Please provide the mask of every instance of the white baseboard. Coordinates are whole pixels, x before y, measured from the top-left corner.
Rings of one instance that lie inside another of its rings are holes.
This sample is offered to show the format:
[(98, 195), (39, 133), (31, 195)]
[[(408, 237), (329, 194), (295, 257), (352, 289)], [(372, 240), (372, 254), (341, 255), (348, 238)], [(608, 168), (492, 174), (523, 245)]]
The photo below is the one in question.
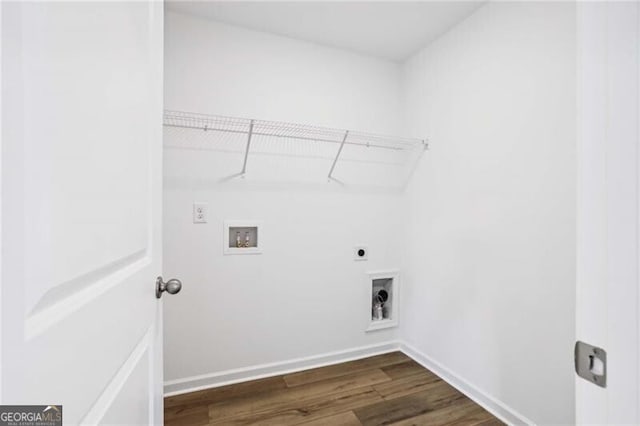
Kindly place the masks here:
[(235, 369), (209, 374), (168, 381), (164, 382), (164, 393), (165, 397), (247, 381), (291, 373), (303, 370), (331, 365), (400, 350), (400, 344), (397, 340), (384, 343), (356, 348), (296, 359)]
[(496, 417), (509, 425), (534, 425), (535, 423), (507, 405), (454, 373), (436, 361), (406, 343), (400, 343), (400, 350), (420, 364), (431, 371)]
[(291, 373), (350, 361), (400, 350), (408, 356), (441, 378), (498, 418), (509, 425), (532, 425), (536, 424), (501, 401), (485, 392), (454, 373), (441, 364), (404, 342), (392, 341), (384, 343), (285, 361), (259, 365), (168, 381), (164, 382), (164, 393), (165, 397), (247, 381)]

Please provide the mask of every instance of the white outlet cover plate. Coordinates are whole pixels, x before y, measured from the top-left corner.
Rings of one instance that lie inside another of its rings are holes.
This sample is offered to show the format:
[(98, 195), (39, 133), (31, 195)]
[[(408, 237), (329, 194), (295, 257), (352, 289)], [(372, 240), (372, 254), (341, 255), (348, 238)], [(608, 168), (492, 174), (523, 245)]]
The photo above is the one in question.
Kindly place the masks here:
[[(369, 260), (368, 259), (368, 248), (367, 246), (359, 245), (360, 246), (355, 246), (353, 251), (354, 259), (354, 260), (359, 261)], [(364, 255), (360, 256), (360, 250), (364, 250)]]
[(208, 207), (207, 203), (195, 202), (193, 205), (193, 223), (207, 223), (207, 217)]

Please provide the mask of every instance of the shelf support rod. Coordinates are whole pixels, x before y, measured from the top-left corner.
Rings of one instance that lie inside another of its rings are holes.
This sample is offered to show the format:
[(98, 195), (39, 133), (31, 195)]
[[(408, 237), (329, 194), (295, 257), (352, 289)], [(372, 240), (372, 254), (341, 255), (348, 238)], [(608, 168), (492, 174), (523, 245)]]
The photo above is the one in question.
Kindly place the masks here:
[(250, 122), (247, 141), (243, 165), (241, 173), (241, 175), (245, 175), (246, 171), (247, 164), (249, 151), (252, 137), (253, 134), (254, 120), (251, 120)]
[(330, 170), (328, 174), (328, 179), (332, 179), (332, 174), (334, 170), (339, 157), (342, 151), (346, 141), (349, 134), (349, 132), (347, 129), (344, 136), (340, 146), (335, 157)]

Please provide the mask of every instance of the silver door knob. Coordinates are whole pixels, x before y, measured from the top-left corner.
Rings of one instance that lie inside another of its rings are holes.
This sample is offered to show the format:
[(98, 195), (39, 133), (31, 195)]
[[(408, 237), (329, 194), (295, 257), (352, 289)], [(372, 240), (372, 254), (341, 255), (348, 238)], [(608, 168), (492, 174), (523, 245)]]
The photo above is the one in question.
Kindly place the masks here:
[(182, 284), (180, 280), (174, 278), (169, 280), (165, 283), (160, 275), (156, 281), (156, 296), (158, 299), (161, 298), (163, 292), (167, 292), (170, 294), (174, 294), (179, 293), (182, 287)]

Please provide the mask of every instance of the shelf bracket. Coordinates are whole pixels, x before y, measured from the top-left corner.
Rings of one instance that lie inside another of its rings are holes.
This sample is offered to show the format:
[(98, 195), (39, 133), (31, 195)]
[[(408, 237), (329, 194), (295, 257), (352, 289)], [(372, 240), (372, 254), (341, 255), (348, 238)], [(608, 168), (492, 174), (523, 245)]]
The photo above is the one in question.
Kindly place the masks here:
[(349, 132), (347, 129), (344, 136), (336, 155), (333, 162), (330, 170), (328, 174), (328, 179), (331, 180), (332, 178), (332, 174), (335, 168), (336, 164), (343, 149), (345, 143), (349, 134)]
[(246, 169), (247, 165), (249, 151), (252, 137), (253, 134), (254, 120), (251, 120), (250, 122), (247, 141), (242, 170), (240, 174), (243, 175), (246, 173)]

